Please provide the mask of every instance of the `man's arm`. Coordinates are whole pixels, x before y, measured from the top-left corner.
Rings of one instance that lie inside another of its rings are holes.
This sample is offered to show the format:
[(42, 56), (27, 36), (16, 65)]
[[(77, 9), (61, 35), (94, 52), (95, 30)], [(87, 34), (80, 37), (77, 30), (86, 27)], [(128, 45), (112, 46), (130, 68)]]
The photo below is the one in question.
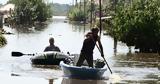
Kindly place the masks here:
[(48, 47), (47, 46), (44, 50), (44, 52), (48, 51)]

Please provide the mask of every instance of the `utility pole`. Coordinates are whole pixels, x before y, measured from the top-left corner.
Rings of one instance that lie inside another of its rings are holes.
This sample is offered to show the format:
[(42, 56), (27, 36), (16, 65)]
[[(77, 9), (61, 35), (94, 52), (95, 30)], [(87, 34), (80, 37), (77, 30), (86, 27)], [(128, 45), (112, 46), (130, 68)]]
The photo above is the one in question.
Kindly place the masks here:
[[(118, 38), (114, 37), (114, 52), (117, 53), (117, 39)], [(116, 15), (116, 6), (117, 0), (114, 0), (115, 13)]]
[(75, 5), (77, 5), (77, 0), (75, 1)]
[(86, 22), (86, 1), (84, 0), (84, 25)]
[(93, 16), (92, 17), (93, 11), (93, 0), (91, 0), (91, 2), (90, 11), (91, 9), (90, 13), (91, 11), (90, 16), (90, 27), (92, 27), (92, 24), (93, 20), (92, 22)]
[(99, 23), (100, 31), (100, 35), (101, 37), (102, 25), (102, 21), (101, 18), (102, 14), (101, 10), (102, 12), (102, 7), (101, 0), (99, 0), (99, 21), (100, 25)]

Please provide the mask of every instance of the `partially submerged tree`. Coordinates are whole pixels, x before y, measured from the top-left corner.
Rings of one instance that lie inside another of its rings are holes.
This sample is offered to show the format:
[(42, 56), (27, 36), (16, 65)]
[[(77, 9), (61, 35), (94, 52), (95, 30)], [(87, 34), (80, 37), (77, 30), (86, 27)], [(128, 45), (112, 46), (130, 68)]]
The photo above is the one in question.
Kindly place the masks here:
[(84, 21), (85, 20), (85, 16), (86, 16), (84, 13), (84, 11), (82, 11), (78, 8), (72, 8), (68, 14), (68, 18), (72, 21)]
[(131, 3), (133, 4), (123, 3), (125, 2), (119, 2), (117, 7), (116, 13), (113, 20), (113, 28), (109, 31), (112, 36), (118, 40), (123, 42), (127, 44), (127, 46), (135, 46), (135, 48), (140, 49), (140, 52), (158, 52), (160, 47), (160, 9), (160, 4), (159, 0), (135, 0)]
[(33, 24), (35, 20), (36, 21), (42, 22), (45, 21), (49, 18), (51, 17), (51, 12), (50, 5), (48, 5), (42, 0), (9, 0), (8, 4), (9, 3), (11, 3), (15, 4), (15, 10), (13, 14), (13, 16), (14, 20), (18, 23), (16, 24)]
[(92, 2), (84, 0), (83, 2), (77, 3), (77, 5), (71, 7), (70, 11), (68, 13), (68, 18), (73, 21), (85, 21), (90, 19), (91, 17), (90, 18), (91, 14), (91, 10), (93, 12), (95, 12), (95, 7), (96, 5), (92, 3), (92, 6), (91, 3)]

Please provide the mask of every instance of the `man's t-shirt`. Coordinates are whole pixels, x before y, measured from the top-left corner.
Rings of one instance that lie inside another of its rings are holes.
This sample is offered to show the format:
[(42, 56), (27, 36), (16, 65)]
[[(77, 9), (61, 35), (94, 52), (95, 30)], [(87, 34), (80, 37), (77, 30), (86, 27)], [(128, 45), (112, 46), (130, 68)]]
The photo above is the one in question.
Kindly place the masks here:
[(57, 46), (53, 45), (51, 46), (47, 46), (44, 51), (44, 52), (49, 51), (56, 51), (60, 52), (60, 50)]

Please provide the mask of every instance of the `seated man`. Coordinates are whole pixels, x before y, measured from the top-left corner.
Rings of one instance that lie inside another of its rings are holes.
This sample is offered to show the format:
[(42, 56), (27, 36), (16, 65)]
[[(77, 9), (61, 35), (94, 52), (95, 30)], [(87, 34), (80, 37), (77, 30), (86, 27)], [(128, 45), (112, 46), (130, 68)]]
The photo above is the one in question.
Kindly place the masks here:
[(44, 52), (49, 51), (56, 51), (60, 52), (60, 51), (59, 47), (55, 46), (54, 43), (54, 38), (52, 36), (49, 40), (50, 45), (45, 48)]

